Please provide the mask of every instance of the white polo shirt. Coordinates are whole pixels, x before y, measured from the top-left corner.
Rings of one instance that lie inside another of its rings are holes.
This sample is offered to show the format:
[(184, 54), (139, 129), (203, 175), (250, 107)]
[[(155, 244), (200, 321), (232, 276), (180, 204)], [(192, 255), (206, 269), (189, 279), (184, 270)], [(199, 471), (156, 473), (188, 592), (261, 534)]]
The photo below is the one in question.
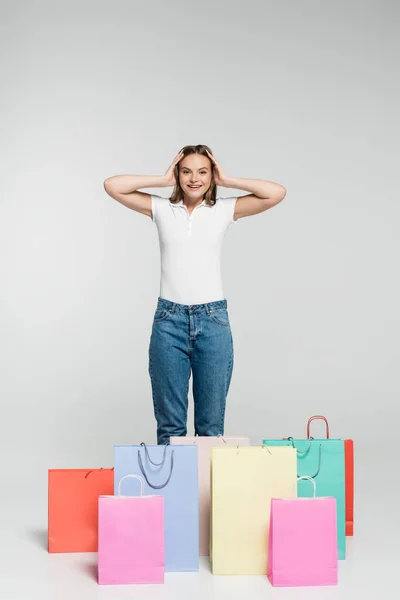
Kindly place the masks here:
[(161, 266), (160, 297), (176, 303), (187, 305), (201, 304), (224, 299), (221, 272), (221, 250), (224, 237), (230, 225), (237, 222), (233, 218), (237, 197), (217, 198), (214, 206), (207, 205), (204, 201), (194, 209), (190, 215), (182, 200), (176, 204), (172, 204), (168, 198), (152, 195), (152, 220), (157, 225), (159, 239)]

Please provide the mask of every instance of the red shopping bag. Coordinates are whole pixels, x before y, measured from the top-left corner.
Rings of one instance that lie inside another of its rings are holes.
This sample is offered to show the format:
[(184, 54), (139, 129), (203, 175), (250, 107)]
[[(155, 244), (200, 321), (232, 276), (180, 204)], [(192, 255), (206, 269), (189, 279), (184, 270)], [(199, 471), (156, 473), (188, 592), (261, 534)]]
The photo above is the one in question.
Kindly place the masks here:
[(48, 553), (75, 552), (98, 552), (98, 499), (100, 495), (112, 495), (114, 491), (114, 481), (113, 468), (99, 469), (48, 469)]
[[(352, 439), (344, 439), (345, 465), (345, 487), (346, 509), (346, 536), (353, 536), (354, 530), (354, 444)], [(307, 438), (310, 439), (310, 427), (311, 421), (320, 419), (324, 421), (326, 425), (326, 438), (329, 439), (329, 425), (326, 417), (319, 415), (314, 415), (308, 420), (307, 427)]]

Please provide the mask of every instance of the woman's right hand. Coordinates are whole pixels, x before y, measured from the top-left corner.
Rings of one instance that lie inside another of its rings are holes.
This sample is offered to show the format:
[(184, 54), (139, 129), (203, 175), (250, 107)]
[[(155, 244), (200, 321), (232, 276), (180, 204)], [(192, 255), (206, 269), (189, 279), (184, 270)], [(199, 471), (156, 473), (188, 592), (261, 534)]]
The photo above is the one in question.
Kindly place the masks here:
[(175, 171), (175, 167), (183, 157), (184, 155), (182, 151), (180, 151), (176, 156), (166, 172), (164, 176), (166, 186), (174, 186), (176, 183)]

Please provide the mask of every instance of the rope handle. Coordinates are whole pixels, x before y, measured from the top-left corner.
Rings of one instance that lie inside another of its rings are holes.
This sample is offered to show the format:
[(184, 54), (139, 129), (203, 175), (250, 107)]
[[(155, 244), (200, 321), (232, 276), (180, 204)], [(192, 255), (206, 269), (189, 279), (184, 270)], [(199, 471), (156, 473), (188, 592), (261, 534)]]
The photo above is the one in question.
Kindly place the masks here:
[[(293, 437), (288, 437), (287, 440), (291, 442), (292, 447), (295, 448), (298, 454), (305, 454), (310, 450), (313, 439), (311, 437), (310, 442), (306, 450), (302, 451), (296, 448)], [(316, 478), (319, 473), (321, 468), (322, 452), (322, 444), (319, 444), (319, 454), (317, 470), (314, 475), (311, 476), (313, 479)], [(299, 459), (300, 461), (302, 457), (300, 455)]]
[(123, 476), (119, 482), (118, 487), (117, 495), (120, 496), (121, 494), (121, 485), (122, 481), (128, 478), (134, 478), (140, 481), (140, 496), (143, 496), (144, 492), (144, 482), (142, 478), (138, 475), (134, 474), (129, 474), (124, 476)]
[[(169, 474), (166, 480), (163, 484), (158, 485), (152, 484), (149, 480), (148, 476), (145, 471), (143, 464), (141, 454), (139, 449), (138, 452), (138, 461), (140, 469), (147, 483), (151, 488), (156, 489), (161, 489), (165, 487), (169, 482), (171, 478), (173, 472), (174, 462), (174, 450), (172, 450), (171, 455), (171, 465)], [(164, 464), (166, 456), (166, 450), (167, 446), (165, 446), (163, 458), (162, 462), (157, 464), (152, 461), (151, 460), (146, 446), (142, 441), (141, 445), (145, 447), (145, 454), (149, 461), (154, 465), (160, 466)]]
[(312, 421), (315, 420), (322, 420), (325, 422), (326, 426), (326, 437), (328, 440), (330, 436), (329, 431), (329, 425), (327, 419), (322, 415), (315, 415), (309, 418), (307, 425), (307, 439), (310, 439), (310, 426)]
[(313, 489), (314, 493), (313, 497), (316, 498), (316, 484), (314, 478), (313, 478), (309, 476), (302, 476), (298, 477), (296, 482), (293, 486), (294, 489), (294, 485), (296, 485), (299, 480), (310, 480), (313, 485)]

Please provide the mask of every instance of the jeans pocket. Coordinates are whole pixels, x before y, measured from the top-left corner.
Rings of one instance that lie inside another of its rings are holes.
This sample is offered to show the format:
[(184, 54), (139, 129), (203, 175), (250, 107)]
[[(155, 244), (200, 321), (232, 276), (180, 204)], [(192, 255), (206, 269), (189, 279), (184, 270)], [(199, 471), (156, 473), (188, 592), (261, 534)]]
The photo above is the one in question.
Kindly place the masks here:
[(212, 321), (218, 325), (228, 327), (230, 326), (229, 318), (227, 309), (225, 308), (220, 308), (216, 309), (209, 309), (208, 313)]
[(156, 322), (163, 321), (167, 319), (172, 313), (172, 309), (167, 309), (164, 307), (157, 307), (155, 311), (154, 317), (153, 321)]

